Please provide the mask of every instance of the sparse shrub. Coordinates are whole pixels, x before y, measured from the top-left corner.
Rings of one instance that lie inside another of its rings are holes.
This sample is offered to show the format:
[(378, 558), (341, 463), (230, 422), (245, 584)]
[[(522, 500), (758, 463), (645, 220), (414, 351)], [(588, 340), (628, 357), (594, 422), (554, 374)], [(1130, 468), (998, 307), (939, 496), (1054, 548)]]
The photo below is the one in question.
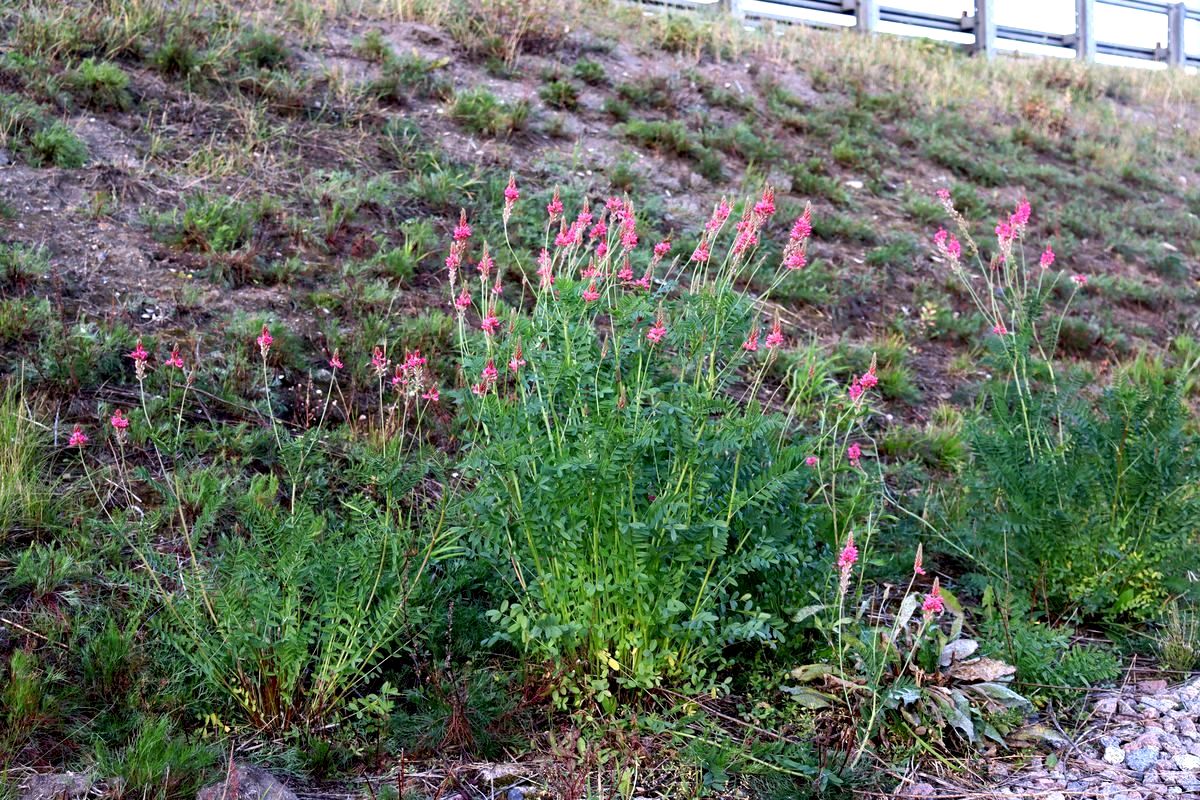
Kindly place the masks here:
[(524, 99), (513, 104), (503, 102), (485, 88), (480, 87), (456, 94), (451, 104), (450, 113), (453, 118), (472, 132), (489, 136), (508, 135), (524, 128), (529, 112), (529, 104)]
[(552, 108), (563, 110), (575, 110), (578, 106), (578, 90), (576, 86), (567, 80), (555, 79), (542, 86), (539, 93), (544, 102)]
[(68, 169), (82, 168), (89, 158), (87, 146), (65, 123), (57, 120), (30, 135), (27, 147), (23, 148), (35, 165), (51, 165)]
[(607, 82), (607, 73), (603, 65), (598, 62), (586, 58), (582, 58), (576, 62), (572, 70), (572, 74), (578, 79), (589, 85), (599, 85)]
[(247, 68), (272, 70), (285, 64), (289, 57), (289, 49), (282, 35), (262, 30), (251, 30), (242, 36), (237, 45), (237, 57), (240, 64)]
[(218, 759), (217, 754), (205, 744), (188, 742), (184, 736), (175, 730), (169, 718), (161, 716), (141, 722), (132, 741), (122, 748), (111, 748), (103, 742), (99, 743), (95, 754), (96, 768), (104, 776), (117, 779), (121, 788), (115, 797), (163, 800), (194, 794)]
[(452, 87), (438, 77), (438, 73), (449, 61), (445, 58), (433, 60), (424, 58), (414, 52), (398, 57), (388, 57), (383, 64), (381, 76), (368, 84), (368, 92), (379, 99), (388, 99), (402, 104), (408, 102), (410, 96), (447, 98), (453, 95)]
[(67, 84), (80, 102), (94, 108), (105, 109), (128, 110), (132, 104), (132, 98), (129, 91), (129, 76), (115, 63), (85, 59), (67, 78)]
[(253, 205), (228, 196), (213, 196), (198, 194), (189, 198), (183, 212), (180, 230), (180, 236), (185, 247), (220, 253), (232, 252), (246, 245), (251, 239), (258, 216)]

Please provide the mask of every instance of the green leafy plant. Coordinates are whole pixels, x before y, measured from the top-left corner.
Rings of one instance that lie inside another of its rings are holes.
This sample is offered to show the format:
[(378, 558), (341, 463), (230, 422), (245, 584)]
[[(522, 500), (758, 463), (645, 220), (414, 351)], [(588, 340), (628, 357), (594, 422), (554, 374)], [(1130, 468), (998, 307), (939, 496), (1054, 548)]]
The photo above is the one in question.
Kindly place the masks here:
[[(463, 372), (478, 379), (466, 401), (464, 422), (475, 431), (465, 470), (475, 488), (464, 501), (472, 545), (505, 575), (508, 588), (494, 614), (499, 634), (536, 659), (562, 665), (562, 691), (597, 699), (611, 708), (619, 693), (667, 684), (705, 687), (728, 644), (773, 641), (782, 635), (783, 609), (798, 599), (820, 543), (840, 539), (865, 516), (870, 484), (858, 474), (860, 447), (846, 440), (862, 408), (858, 398), (827, 409), (813, 439), (789, 436), (792, 416), (765, 412), (752, 400), (767, 368), (759, 358), (759, 324), (737, 281), (762, 265), (732, 233), (721, 237), (731, 254), (708, 265), (699, 258), (684, 279), (657, 288), (653, 278), (662, 255), (655, 256), (642, 279), (620, 267), (633, 224), (632, 210), (616, 199), (606, 252), (592, 276), (577, 277), (589, 252), (569, 244), (539, 261), (540, 288), (532, 314), (501, 314), (484, 279), (479, 298), (485, 336), (469, 336), (460, 320)], [(775, 208), (769, 192), (749, 218), (761, 227)], [(705, 237), (715, 241), (730, 211), (723, 205)], [(762, 348), (772, 358), (784, 335), (775, 325)], [(731, 396), (733, 375), (743, 373), (750, 386)], [(464, 310), (472, 295), (465, 285), (456, 305)], [(804, 248), (805, 233), (788, 242), (792, 252)], [(817, 451), (823, 467), (808, 460)]]
[(450, 115), (470, 131), (491, 136), (507, 135), (524, 128), (529, 114), (529, 101), (522, 100), (512, 104), (501, 101), (492, 93), (482, 86), (455, 94), (450, 107)]
[(114, 63), (90, 58), (85, 60), (67, 76), (67, 84), (80, 102), (91, 107), (102, 109), (128, 110), (133, 102), (129, 90), (129, 75)]

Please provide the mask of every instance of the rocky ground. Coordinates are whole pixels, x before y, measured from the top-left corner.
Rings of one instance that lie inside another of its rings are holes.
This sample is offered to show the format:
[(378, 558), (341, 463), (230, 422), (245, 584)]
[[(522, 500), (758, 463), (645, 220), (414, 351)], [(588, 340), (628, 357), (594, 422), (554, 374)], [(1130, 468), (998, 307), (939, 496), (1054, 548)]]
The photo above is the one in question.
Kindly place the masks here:
[(1164, 800), (1168, 798), (1200, 798), (1200, 731), (1196, 728), (1200, 713), (1200, 677), (1172, 687), (1163, 680), (1143, 681), (1097, 695), (1088, 722), (1077, 733), (1063, 735), (1061, 748), (1052, 755), (1036, 757), (1018, 769), (992, 764), (989, 773), (1000, 781), (986, 789), (968, 789), (943, 780), (927, 779), (897, 790), (896, 797), (997, 799), (1064, 800), (1071, 798), (1105, 798), (1111, 800)]

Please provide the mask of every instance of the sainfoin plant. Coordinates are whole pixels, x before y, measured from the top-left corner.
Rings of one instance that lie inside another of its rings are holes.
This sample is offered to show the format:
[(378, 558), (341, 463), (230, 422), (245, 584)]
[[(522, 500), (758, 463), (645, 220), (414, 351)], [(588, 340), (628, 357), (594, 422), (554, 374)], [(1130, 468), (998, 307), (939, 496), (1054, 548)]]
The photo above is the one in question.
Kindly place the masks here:
[(696, 247), (680, 253), (671, 241), (644, 242), (638, 213), (629, 198), (612, 198), (597, 212), (585, 205), (572, 219), (557, 194), (547, 207), (545, 247), (525, 258), (509, 249), (511, 273), (523, 276), (518, 306), (506, 306), (493, 250), (456, 236), (448, 261), (451, 297), (459, 318), (461, 368), (470, 387), (461, 391), (468, 446), (463, 477), (473, 487), (464, 501), (464, 525), (475, 552), (492, 562), (506, 590), (493, 613), (500, 637), (559, 670), (559, 699), (574, 695), (610, 704), (620, 692), (670, 684), (695, 688), (710, 685), (727, 646), (782, 638), (786, 611), (801, 605), (853, 531), (869, 539), (876, 507), (860, 444), (854, 438), (874, 372), (838, 393), (817, 419), (797, 420), (767, 378), (767, 367), (787, 338), (782, 326), (762, 313), (766, 296), (750, 297), (744, 288), (752, 274), (777, 270), (769, 286), (804, 264), (809, 212), (794, 224), (781, 263), (768, 263), (756, 253), (776, 210), (769, 188), (735, 220), (728, 202), (718, 203)]

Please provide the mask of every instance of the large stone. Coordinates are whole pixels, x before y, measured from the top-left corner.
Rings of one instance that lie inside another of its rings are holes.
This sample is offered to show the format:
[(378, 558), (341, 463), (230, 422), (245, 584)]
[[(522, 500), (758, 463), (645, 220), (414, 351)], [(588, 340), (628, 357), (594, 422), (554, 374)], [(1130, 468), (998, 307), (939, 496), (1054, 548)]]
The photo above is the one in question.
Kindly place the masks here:
[(204, 787), (198, 792), (197, 800), (298, 800), (296, 794), (289, 789), (268, 772), (260, 768), (235, 762), (232, 769), (217, 783)]
[(1200, 757), (1191, 754), (1183, 753), (1177, 753), (1173, 756), (1173, 760), (1178, 769), (1194, 771), (1200, 770)]
[(59, 774), (34, 774), (27, 777), (20, 784), (20, 800), (77, 800), (86, 796), (93, 783), (91, 776), (85, 773), (68, 772)]
[(1146, 746), (1144, 747), (1139, 747), (1130, 751), (1126, 755), (1126, 764), (1129, 769), (1137, 773), (1142, 773), (1154, 765), (1158, 758), (1160, 751), (1158, 747), (1154, 746)]

